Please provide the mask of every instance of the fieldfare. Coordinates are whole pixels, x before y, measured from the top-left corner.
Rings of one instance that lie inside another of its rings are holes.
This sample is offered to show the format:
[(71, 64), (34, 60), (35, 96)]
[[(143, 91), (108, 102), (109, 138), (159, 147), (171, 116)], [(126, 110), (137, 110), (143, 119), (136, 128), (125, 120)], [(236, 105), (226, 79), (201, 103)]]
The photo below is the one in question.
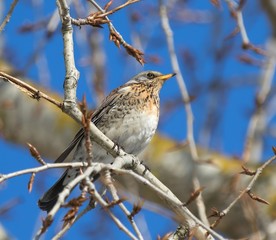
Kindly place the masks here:
[[(176, 74), (167, 74), (165, 75), (155, 71), (145, 71), (135, 76), (128, 82), (112, 91), (95, 111), (92, 116), (91, 121), (109, 138), (126, 152), (130, 154), (137, 155), (148, 145), (156, 130), (159, 119), (159, 92), (164, 82)], [(49, 212), (56, 203), (59, 195), (67, 184), (79, 174), (79, 169), (70, 168), (66, 170), (62, 176), (40, 199), (38, 204), (41, 209)], [(76, 135), (70, 144), (55, 162), (63, 162), (68, 156), (71, 151), (76, 147), (72, 160), (72, 162), (86, 161), (86, 152), (84, 133), (82, 128)], [(100, 146), (93, 141), (92, 154), (93, 162), (102, 162), (111, 163), (114, 158), (109, 154)]]

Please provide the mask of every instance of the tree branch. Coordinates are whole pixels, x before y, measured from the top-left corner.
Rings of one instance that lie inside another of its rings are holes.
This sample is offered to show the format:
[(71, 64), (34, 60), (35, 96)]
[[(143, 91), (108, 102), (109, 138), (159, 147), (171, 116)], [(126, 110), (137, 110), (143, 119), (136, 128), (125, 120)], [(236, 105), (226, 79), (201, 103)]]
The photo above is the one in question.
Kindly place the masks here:
[(17, 5), (18, 1), (19, 0), (14, 0), (12, 3), (10, 8), (8, 12), (1, 25), (0, 26), (0, 33), (3, 31), (8, 22), (9, 22), (15, 7)]

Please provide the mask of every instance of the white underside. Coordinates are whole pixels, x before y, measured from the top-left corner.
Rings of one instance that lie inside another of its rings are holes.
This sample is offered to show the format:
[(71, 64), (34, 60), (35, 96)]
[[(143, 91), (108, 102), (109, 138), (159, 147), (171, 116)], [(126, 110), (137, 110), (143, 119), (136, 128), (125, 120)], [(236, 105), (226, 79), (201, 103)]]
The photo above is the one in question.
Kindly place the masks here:
[[(107, 137), (108, 137), (116, 144), (123, 148), (125, 152), (136, 155), (140, 153), (149, 143), (153, 136), (156, 130), (158, 122), (158, 117), (154, 115), (148, 115), (144, 111), (138, 116), (136, 115), (135, 119), (132, 117), (126, 117), (119, 123), (114, 127), (105, 133)], [(98, 162), (111, 162), (114, 160), (110, 154), (109, 154), (101, 147), (97, 143), (93, 143), (92, 149), (93, 157), (93, 161)], [(74, 162), (79, 160), (74, 157)], [(133, 114), (129, 114), (126, 116), (130, 116)], [(141, 118), (137, 121), (137, 117)], [(82, 152), (81, 148), (78, 149)], [(74, 153), (77, 154), (78, 150)], [(83, 143), (84, 146), (84, 140)]]

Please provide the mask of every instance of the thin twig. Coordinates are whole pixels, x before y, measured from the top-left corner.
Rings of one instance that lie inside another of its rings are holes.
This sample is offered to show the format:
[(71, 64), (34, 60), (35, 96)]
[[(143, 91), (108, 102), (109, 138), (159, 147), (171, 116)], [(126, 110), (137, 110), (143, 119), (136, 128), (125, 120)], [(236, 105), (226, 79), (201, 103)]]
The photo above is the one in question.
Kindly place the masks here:
[(137, 2), (141, 0), (128, 0), (128, 1), (113, 9), (109, 11), (107, 11), (99, 15), (100, 17), (104, 17), (110, 15), (123, 8), (129, 5)]
[(93, 208), (89, 203), (86, 208), (81, 211), (78, 215), (74, 217), (75, 218), (70, 221), (72, 222), (68, 222), (52, 239), (53, 240), (57, 240), (61, 238), (73, 225), (74, 224), (82, 217)]
[[(106, 20), (108, 20), (107, 25), (108, 23), (110, 34), (110, 40), (114, 42), (117, 47), (118, 47), (121, 45), (124, 47), (128, 54), (134, 57), (139, 63), (143, 65), (145, 62), (144, 58), (143, 57), (144, 53), (139, 50), (133, 47), (125, 41), (121, 35), (114, 26), (107, 16), (105, 16)], [(93, 0), (89, 0), (98, 10), (104, 14), (106, 14), (106, 12), (97, 2)], [(132, 1), (131, 0), (127, 2), (129, 4), (137, 2), (136, 0)]]
[(87, 186), (88, 186), (93, 194), (93, 196), (95, 199), (103, 208), (109, 215), (111, 218), (115, 223), (118, 227), (120, 229), (126, 233), (130, 238), (134, 240), (138, 240), (118, 218), (112, 213), (109, 207), (109, 205), (101, 196), (96, 189), (94, 184), (91, 182), (89, 178), (87, 178), (86, 181)]
[[(89, 170), (76, 178), (67, 186), (65, 191), (60, 194), (63, 196), (60, 196), (58, 202), (52, 211), (48, 215), (45, 221), (47, 222), (51, 222), (55, 214), (60, 207), (64, 202), (65, 199), (73, 187), (77, 184), (88, 175), (90, 176), (91, 172), (99, 173), (103, 170), (108, 169), (117, 172), (122, 173), (126, 173), (132, 175), (133, 172), (128, 170), (120, 172), (120, 168), (124, 167), (125, 162), (120, 160), (120, 157), (115, 160), (113, 165), (109, 164), (97, 163), (92, 163), (90, 169), (85, 170)], [(165, 187), (162, 183), (149, 172), (145, 175), (150, 181), (139, 175), (135, 174), (136, 178), (139, 176), (140, 181), (147, 185), (150, 184), (150, 186), (154, 188), (161, 196), (165, 197), (167, 204), (171, 203), (175, 204), (182, 209), (182, 203), (171, 193), (169, 189)], [(72, 163), (61, 163), (49, 164), (41, 166), (36, 168), (28, 169), (5, 175), (1, 175), (1, 180), (6, 180), (6, 179), (24, 174), (35, 173), (51, 168), (76, 167), (85, 167), (89, 165), (87, 163), (77, 162)], [(185, 208), (189, 217), (194, 220), (196, 219), (196, 223), (200, 224), (206, 228), (201, 222), (197, 219)], [(135, 168), (140, 171), (137, 172), (144, 173), (144, 166), (142, 165)], [(37, 234), (35, 239), (39, 239), (43, 232), (42, 233), (42, 227)], [(175, 207), (173, 207), (175, 213), (180, 213), (179, 209), (175, 209)], [(134, 160), (131, 156), (128, 161), (132, 162)], [(118, 167), (119, 169), (115, 169), (114, 167)], [(207, 226), (206, 231), (209, 231)], [(212, 230), (210, 234), (213, 234)], [(223, 239), (222, 237), (218, 239)]]
[[(79, 26), (84, 25), (90, 25), (96, 27), (103, 27), (100, 25), (108, 23), (111, 21), (108, 19), (108, 15), (110, 15), (123, 8), (129, 5), (139, 1), (140, 0), (130, 0), (117, 7), (113, 9), (108, 11), (108, 9), (112, 3), (112, 0), (104, 7), (106, 8), (102, 9), (101, 8), (96, 2), (92, 4), (100, 11), (93, 13), (91, 13), (88, 17), (84, 18), (80, 18), (76, 19), (72, 18), (71, 19), (72, 24)], [(97, 5), (94, 4), (96, 3)]]
[[(199, 215), (202, 222), (208, 226), (209, 226), (209, 222), (206, 213), (206, 209), (203, 198), (200, 190), (196, 199), (196, 202)], [(195, 190), (200, 189), (201, 189), (200, 183), (197, 177), (194, 177), (193, 180), (193, 185)]]
[[(57, 240), (61, 238), (72, 226), (74, 224), (83, 216), (92, 209), (96, 207), (97, 202), (94, 201), (94, 203), (92, 206), (91, 201), (89, 203), (79, 214), (75, 215), (73, 219), (70, 219), (70, 221), (67, 221), (67, 222), (62, 228), (52, 239), (53, 240)], [(84, 186), (82, 190), (81, 198), (82, 196), (83, 198), (84, 200), (87, 192), (88, 188), (87, 186)]]
[(51, 224), (54, 218), (54, 217), (60, 208), (65, 202), (66, 198), (67, 198), (74, 187), (83, 180), (90, 176), (92, 173), (94, 169), (93, 166), (88, 166), (83, 173), (74, 178), (71, 182), (70, 181), (58, 196), (58, 200), (57, 201), (53, 207), (48, 213), (46, 219), (42, 222), (45, 223), (45, 222), (50, 223), (45, 226), (43, 223), (40, 229), (37, 232), (35, 236), (35, 239), (39, 239), (42, 235), (47, 229)]
[(86, 158), (85, 162), (87, 162), (90, 164), (91, 164), (93, 160), (92, 151), (91, 135), (89, 127), (91, 121), (92, 115), (88, 110), (86, 100), (85, 96), (81, 104), (81, 109), (83, 116), (82, 123), (83, 123), (85, 142), (86, 154)]
[(244, 46), (248, 46), (250, 43), (250, 41), (247, 34), (246, 29), (244, 25), (242, 13), (242, 7), (239, 6), (239, 4), (232, 0), (225, 0), (225, 1), (227, 4), (231, 14), (236, 19), (237, 23), (238, 30), (240, 31), (242, 40), (242, 45)]
[(268, 46), (268, 50), (271, 54), (267, 57), (267, 61), (264, 67), (262, 75), (260, 81), (260, 86), (255, 98), (255, 109), (251, 118), (248, 125), (247, 133), (242, 158), (243, 162), (248, 162), (251, 158), (252, 154), (252, 150), (256, 149), (256, 143), (262, 136), (256, 136), (257, 131), (264, 125), (260, 123), (265, 118), (265, 114), (264, 105), (268, 97), (270, 92), (271, 92), (273, 79), (275, 72), (276, 60), (275, 43), (271, 42)]
[(18, 1), (19, 0), (14, 0), (12, 3), (10, 8), (8, 12), (1, 25), (0, 26), (0, 33), (3, 31), (8, 22), (9, 22), (15, 7), (17, 5)]
[(57, 106), (58, 108), (62, 109), (62, 103), (61, 103), (53, 98), (52, 98), (46, 94), (28, 84), (23, 81), (8, 74), (0, 71), (0, 78), (1, 78), (11, 83), (21, 90), (23, 92), (27, 93), (30, 97), (35, 99), (38, 100), (41, 98), (42, 98)]
[(194, 118), (191, 105), (190, 102), (190, 97), (183, 77), (181, 73), (180, 69), (175, 50), (174, 44), (173, 33), (169, 23), (169, 21), (167, 13), (167, 9), (163, 1), (164, 0), (159, 0), (159, 8), (162, 27), (165, 34), (170, 56), (172, 66), (173, 70), (176, 74), (176, 77), (179, 88), (181, 93), (182, 99), (185, 104), (184, 104), (187, 117), (187, 138), (189, 143), (190, 151), (194, 161), (198, 160), (198, 154), (194, 138), (193, 125), (193, 120)]
[[(194, 118), (192, 108), (190, 102), (190, 97), (183, 77), (181, 73), (176, 53), (174, 45), (173, 32), (170, 25), (167, 12), (167, 8), (165, 5), (163, 0), (159, 0), (159, 9), (162, 27), (165, 34), (169, 52), (170, 57), (173, 70), (177, 75), (176, 76), (177, 81), (185, 108), (187, 119), (187, 139), (189, 143), (189, 146), (192, 158), (195, 161), (197, 161), (199, 157), (194, 137), (194, 129), (193, 122)], [(205, 207), (201, 192), (196, 200), (199, 207), (198, 208), (201, 218), (205, 224), (208, 224), (208, 220), (206, 214)], [(194, 176), (194, 183), (198, 183), (193, 187), (196, 189), (200, 187), (200, 183), (196, 176)]]
[[(88, 165), (87, 163), (83, 162), (73, 162), (71, 163), (48, 163), (45, 165), (33, 168), (26, 169), (6, 174), (0, 174), (0, 183), (1, 183), (8, 179), (23, 175), (32, 173), (36, 173), (44, 171), (48, 169), (57, 168), (66, 168), (70, 167), (75, 168), (84, 167)], [(94, 163), (95, 166), (99, 165), (97, 164), (99, 163)]]
[(276, 159), (276, 156), (273, 156), (268, 160), (261, 166), (257, 169), (255, 174), (251, 181), (249, 183), (247, 187), (243, 190), (240, 193), (229, 205), (229, 206), (222, 211), (220, 213), (221, 217), (222, 217), (228, 214), (229, 212), (233, 207), (241, 198), (245, 193), (250, 193), (250, 192), (257, 180), (260, 176), (263, 170), (272, 162)]
[(265, 55), (266, 55), (266, 52), (262, 49), (257, 47), (252, 44), (251, 43), (247, 34), (247, 32), (244, 24), (242, 12), (242, 9), (246, 1), (242, 0), (238, 3), (232, 0), (225, 0), (225, 1), (227, 4), (231, 14), (236, 21), (237, 23), (237, 27), (238, 29), (233, 32), (235, 33), (230, 35), (235, 35), (237, 31), (239, 31), (241, 36), (242, 42), (242, 48), (245, 49), (249, 49), (253, 51), (258, 54)]
[[(67, 198), (74, 187), (82, 181), (88, 178), (91, 179), (92, 173), (96, 174), (109, 167), (110, 167), (111, 164), (96, 163), (91, 163), (91, 165), (86, 164), (87, 166), (83, 173), (74, 178), (71, 182), (68, 183), (61, 193), (59, 193), (57, 202), (55, 204), (52, 209), (48, 212), (48, 214), (41, 227), (37, 232), (35, 236), (35, 239), (39, 239), (51, 224), (53, 221), (54, 217), (60, 208), (65, 202), (66, 198)], [(116, 165), (120, 167), (121, 168), (125, 166), (126, 162), (122, 161), (117, 161)], [(132, 158), (128, 158), (128, 161), (131, 161)], [(86, 181), (87, 187), (88, 185), (88, 181)], [(90, 185), (91, 186), (92, 182)]]
[(117, 193), (117, 190), (114, 185), (112, 181), (112, 178), (109, 170), (105, 170), (107, 171), (104, 171), (104, 176), (102, 177), (105, 184), (108, 188), (115, 202), (119, 202), (119, 203), (118, 204), (121, 209), (127, 217), (135, 232), (137, 236), (140, 240), (144, 239), (140, 231), (131, 214), (122, 202), (120, 202), (119, 201), (120, 199)]
[[(149, 187), (163, 199), (167, 202), (168, 206), (173, 209), (176, 214), (181, 214), (181, 212), (185, 212), (185, 214), (195, 221), (195, 223), (202, 227), (212, 235), (218, 239), (223, 240), (225, 239), (217, 233), (203, 223), (198, 219), (185, 207), (181, 201), (174, 196), (168, 188), (161, 183), (162, 184), (156, 183), (160, 181), (156, 178), (151, 178), (150, 176), (154, 176), (150, 173), (145, 173), (151, 175), (146, 178), (132, 171), (127, 170), (123, 169), (112, 169), (113, 172), (120, 174), (126, 174), (131, 176), (143, 184)], [(206, 238), (209, 239), (213, 239), (211, 238)], [(166, 189), (168, 190), (163, 190)], [(204, 238), (205, 239), (206, 235)]]
[[(91, 113), (89, 113), (87, 107), (86, 98), (84, 97), (82, 102), (80, 106), (83, 116), (82, 122), (85, 133), (84, 131), (85, 138), (86, 158), (85, 164), (86, 163), (88, 163), (88, 166), (91, 166), (92, 162), (92, 145), (91, 141), (90, 134), (89, 124), (91, 120)], [(53, 237), (53, 240), (55, 240), (59, 239), (70, 229), (73, 224), (92, 208), (89, 204), (81, 213), (76, 216), (75, 213), (73, 217), (70, 217), (70, 221), (65, 222), (65, 224), (61, 230)], [(82, 198), (85, 199), (85, 198), (82, 193)], [(81, 180), (79, 180), (78, 184)]]

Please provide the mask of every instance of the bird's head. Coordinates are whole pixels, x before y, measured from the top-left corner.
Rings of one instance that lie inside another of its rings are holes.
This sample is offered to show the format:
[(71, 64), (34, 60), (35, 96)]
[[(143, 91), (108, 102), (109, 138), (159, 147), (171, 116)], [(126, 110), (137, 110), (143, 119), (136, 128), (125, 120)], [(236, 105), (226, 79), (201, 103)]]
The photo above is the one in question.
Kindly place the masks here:
[(128, 83), (130, 84), (135, 83), (141, 83), (150, 86), (159, 86), (159, 88), (161, 88), (164, 82), (177, 74), (173, 73), (169, 74), (163, 74), (159, 72), (155, 71), (145, 71), (143, 72), (142, 72), (133, 77)]

